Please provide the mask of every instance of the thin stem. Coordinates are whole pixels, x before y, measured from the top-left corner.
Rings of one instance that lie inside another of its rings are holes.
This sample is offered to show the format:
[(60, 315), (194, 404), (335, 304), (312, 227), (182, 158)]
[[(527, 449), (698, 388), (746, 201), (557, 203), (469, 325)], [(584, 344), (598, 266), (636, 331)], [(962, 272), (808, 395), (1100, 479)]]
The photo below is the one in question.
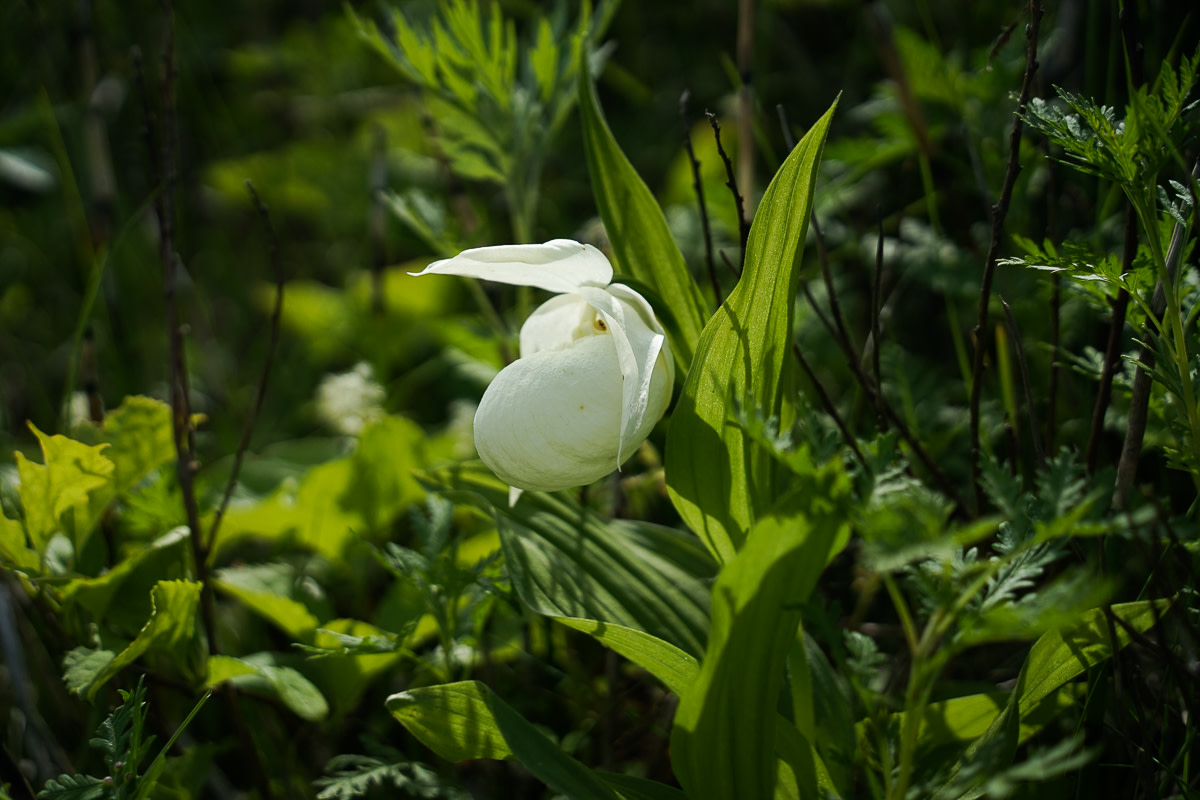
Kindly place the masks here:
[(690, 135), (690, 122), (688, 112), (689, 91), (685, 91), (680, 97), (680, 112), (683, 124), (685, 148), (691, 168), (693, 180), (693, 186), (697, 196), (698, 206), (705, 247), (705, 260), (710, 282), (714, 292), (715, 304), (718, 308), (723, 304), (722, 294), (714, 262), (711, 230), (701, 178), (700, 163), (695, 154)]
[[(871, 312), (872, 365), (875, 385), (880, 388), (879, 396), (882, 397), (882, 382), (880, 358), (881, 342), (880, 316), (881, 312), (883, 257), (883, 224), (882, 213), (877, 205), (876, 211), (878, 220), (877, 242), (872, 289)], [(877, 399), (876, 406), (877, 425), (880, 431), (884, 430), (886, 425), (884, 412)]]
[[(1120, 362), (1120, 348), (1130, 296), (1128, 292), (1121, 288), (1112, 305), (1112, 317), (1099, 386), (1092, 415), (1085, 460), (1089, 473), (1094, 473), (1099, 455), (1099, 443), (1103, 433), (1104, 421), (1110, 401), (1114, 377)], [(1122, 267), (1123, 275), (1131, 270), (1137, 247), (1137, 223), (1135, 211), (1130, 203), (1126, 211)]]
[(730, 189), (734, 199), (738, 216), (739, 238), (741, 249), (741, 258), (739, 264), (739, 273), (745, 262), (745, 254), (749, 231), (749, 223), (745, 215), (744, 200), (739, 190), (733, 165), (723, 146), (720, 135), (720, 126), (715, 114), (705, 111), (706, 116), (713, 130), (718, 153), (722, 160), (727, 176), (726, 186)]
[(1010, 335), (1014, 344), (1030, 423), (1031, 437), (1036, 455), (1040, 465), (1044, 465), (1046, 461), (1046, 452), (1043, 445), (1039, 429), (1027, 361), (1015, 317), (1009, 304), (1001, 296), (1000, 301), (1004, 310)]
[[(739, 11), (737, 41), (737, 64), (741, 80), (738, 96), (738, 185), (742, 197), (752, 198), (754, 189), (754, 156), (752, 70), (755, 38), (755, 0), (739, 0)], [(743, 237), (743, 249), (746, 242)]]
[(237, 484), (245, 453), (248, 449), (251, 436), (264, 402), (270, 371), (278, 344), (283, 305), (285, 279), (280, 256), (278, 239), (267, 209), (251, 182), (247, 180), (245, 184), (269, 237), (270, 245), (270, 261), (276, 284), (275, 299), (270, 319), (267, 350), (259, 377), (254, 403), (237, 448), (233, 465), (222, 499), (212, 522), (205, 548), (209, 548), (215, 543), (220, 526)]
[(1026, 26), (1026, 69), (1011, 128), (1009, 157), (999, 199), (992, 208), (992, 236), (984, 267), (976, 324), (974, 331), (975, 346), (969, 408), (970, 468), (977, 509), (983, 505), (983, 492), (979, 477), (980, 443), (979, 439), (980, 407), (983, 379), (984, 356), (987, 350), (987, 334), (991, 288), (1003, 237), (1004, 223), (1018, 174), (1021, 170), (1019, 153), (1023, 126), (1023, 111), (1030, 98), (1034, 75), (1038, 68), (1037, 53), (1038, 33), (1043, 10), (1039, 0), (1029, 0), (1030, 23)]
[(793, 351), (797, 359), (813, 386), (823, 406), (835, 423), (858, 463), (865, 468), (866, 464), (865, 458), (859, 448), (856, 440), (845, 423), (828, 393), (817, 377), (811, 365), (806, 359), (797, 343), (793, 341)]

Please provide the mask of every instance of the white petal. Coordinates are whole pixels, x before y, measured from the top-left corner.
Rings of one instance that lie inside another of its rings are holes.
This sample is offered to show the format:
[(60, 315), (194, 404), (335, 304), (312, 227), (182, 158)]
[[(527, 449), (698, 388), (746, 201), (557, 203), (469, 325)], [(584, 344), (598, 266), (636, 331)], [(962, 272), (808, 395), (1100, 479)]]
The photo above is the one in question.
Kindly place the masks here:
[(520, 356), (526, 357), (541, 351), (559, 348), (587, 335), (593, 335), (596, 312), (578, 293), (557, 295), (538, 307), (525, 322), (520, 331)]
[(590, 483), (613, 471), (618, 455), (622, 400), (620, 371), (612, 336), (589, 336), (563, 348), (543, 351), (519, 359), (501, 371), (489, 386), (477, 410), (474, 424), (476, 448), (484, 463), (508, 485), (531, 491), (553, 491)]
[(449, 259), (434, 262), (421, 272), (413, 275), (438, 274), (459, 275), (509, 284), (531, 286), (557, 293), (572, 292), (582, 286), (606, 286), (612, 279), (612, 267), (607, 258), (593, 246), (565, 239), (557, 239), (541, 244), (507, 245), (468, 249)]
[[(635, 291), (626, 286), (616, 285), (603, 290), (586, 287), (580, 289), (580, 295), (602, 315), (613, 337), (622, 379), (622, 412), (619, 424), (620, 438), (618, 464), (624, 461), (641, 442), (666, 409), (674, 379), (673, 360), (662, 329), (645, 300)], [(651, 388), (656, 376), (660, 384), (665, 384), (665, 395), (659, 391), (652, 409)], [(662, 372), (657, 368), (661, 360)]]

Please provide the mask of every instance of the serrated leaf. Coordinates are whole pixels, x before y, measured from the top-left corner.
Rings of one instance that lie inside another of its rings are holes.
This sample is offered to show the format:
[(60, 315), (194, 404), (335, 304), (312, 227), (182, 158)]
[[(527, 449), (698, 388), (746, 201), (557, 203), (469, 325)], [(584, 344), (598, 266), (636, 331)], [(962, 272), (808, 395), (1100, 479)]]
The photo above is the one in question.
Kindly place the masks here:
[(8, 568), (34, 575), (39, 574), (41, 570), (41, 558), (38, 552), (28, 547), (24, 528), (19, 521), (9, 519), (0, 512), (0, 562)]
[(572, 759), (532, 724), (480, 682), (466, 681), (420, 688), (393, 695), (387, 699), (387, 710), (413, 734), (442, 757), (451, 761), (485, 758), (491, 759), (516, 758), (536, 777), (553, 790), (576, 800), (619, 800), (619, 795), (602, 778), (600, 774)]
[(108, 650), (85, 647), (75, 647), (64, 656), (63, 665), (64, 672), (63, 679), (69, 691), (80, 695), (95, 682), (97, 678), (116, 657), (116, 653)]
[(767, 189), (751, 227), (742, 276), (730, 297), (706, 325), (696, 349), (695, 368), (689, 372), (670, 424), (666, 453), (666, 475), (671, 498), (682, 518), (722, 564), (733, 558), (756, 520), (767, 511), (786, 486), (785, 471), (764, 448), (749, 442), (739, 427), (728, 424), (735, 407), (762, 408), (766, 417), (780, 419), (781, 429), (790, 426), (795, 406), (786, 389), (793, 368), (792, 341), (794, 304), (799, 274), (797, 255), (803, 245), (814, 197), (816, 173), (836, 102), (794, 148)]
[(200, 599), (201, 585), (195, 581), (158, 581), (151, 592), (152, 614), (134, 641), (98, 673), (86, 690), (86, 696), (89, 701), (93, 700), (99, 688), (121, 670), (151, 650), (170, 654), (176, 659), (182, 671), (186, 672), (192, 644), (197, 634), (196, 615)]
[[(47, 436), (30, 423), (29, 427), (38, 439), (43, 454), (44, 464), (32, 463), (19, 452), (15, 453), (20, 483), (20, 495), (24, 513), (26, 531), (33, 549), (42, 554), (51, 537), (62, 529), (61, 518), (68, 511), (77, 507), (88, 509), (89, 493), (101, 491), (110, 486), (113, 480), (114, 464), (103, 453), (107, 445), (90, 446), (60, 435)], [(76, 522), (73, 541), (77, 553), (81, 550), (98, 515), (86, 515)]]
[(124, 399), (120, 406), (107, 414), (100, 432), (101, 441), (111, 445), (105, 454), (115, 465), (114, 479), (116, 493), (123, 493), (129, 490), (150, 472), (176, 458), (170, 406), (160, 401), (145, 396), (129, 396)]
[(149, 545), (128, 555), (107, 572), (95, 578), (78, 578), (70, 580), (60, 591), (64, 611), (81, 610), (90, 621), (106, 619), (122, 628), (138, 630), (151, 610), (149, 601), (154, 584), (165, 578), (184, 577), (187, 573), (189, 531), (184, 527), (178, 527), (160, 537)]
[[(617, 271), (632, 276), (645, 284), (666, 303), (670, 311), (670, 326), (664, 320), (673, 353), (681, 370), (689, 370), (701, 332), (711, 312), (687, 266), (682, 254), (670, 233), (664, 214), (652, 194), (621, 150), (603, 117), (590, 80), (580, 79), (578, 96), (586, 156), (596, 204), (610, 241)], [(586, 65), (580, 74), (587, 75)]]
[(41, 800), (99, 800), (107, 795), (107, 790), (101, 779), (86, 775), (77, 775), (71, 776), (63, 774), (57, 780), (53, 779), (48, 780), (45, 786), (36, 796)]
[(206, 687), (212, 688), (226, 682), (273, 694), (300, 718), (310, 721), (320, 721), (328, 715), (329, 709), (328, 704), (319, 689), (300, 672), (290, 667), (274, 665), (271, 654), (258, 654), (251, 657), (241, 658), (219, 655), (209, 657)]

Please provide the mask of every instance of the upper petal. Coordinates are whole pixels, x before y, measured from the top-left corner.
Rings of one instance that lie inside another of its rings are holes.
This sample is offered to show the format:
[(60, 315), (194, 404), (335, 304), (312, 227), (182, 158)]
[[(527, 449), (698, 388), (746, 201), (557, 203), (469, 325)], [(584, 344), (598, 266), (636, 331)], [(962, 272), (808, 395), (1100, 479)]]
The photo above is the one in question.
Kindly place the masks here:
[(525, 358), (538, 352), (564, 346), (586, 335), (592, 335), (596, 311), (577, 293), (555, 295), (540, 306), (527, 318), (520, 331), (520, 357)]
[(438, 274), (459, 275), (509, 284), (531, 286), (557, 293), (575, 292), (580, 286), (606, 286), (612, 279), (612, 266), (604, 254), (591, 245), (564, 239), (557, 239), (541, 244), (505, 245), (468, 249), (451, 258), (434, 262), (421, 272), (413, 275)]

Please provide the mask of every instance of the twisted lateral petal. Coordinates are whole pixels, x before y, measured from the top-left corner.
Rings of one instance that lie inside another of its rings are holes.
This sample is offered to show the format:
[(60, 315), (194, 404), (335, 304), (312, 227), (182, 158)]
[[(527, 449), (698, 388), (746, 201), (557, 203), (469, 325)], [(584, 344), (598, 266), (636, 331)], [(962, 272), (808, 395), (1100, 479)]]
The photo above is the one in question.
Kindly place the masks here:
[(542, 244), (508, 245), (468, 249), (449, 259), (434, 262), (421, 272), (413, 275), (444, 274), (464, 276), (510, 284), (531, 286), (557, 293), (575, 292), (580, 286), (606, 286), (612, 279), (612, 266), (603, 254), (591, 245), (563, 239), (557, 239)]
[(501, 371), (489, 386), (481, 401), (475, 416), (475, 444), (480, 457), (495, 474), (511, 486), (530, 491), (554, 491), (591, 483), (612, 471), (619, 454), (622, 399), (621, 374), (613, 337), (596, 335), (583, 338), (568, 346), (522, 357)]
[[(638, 309), (629, 299), (619, 298), (608, 289), (584, 287), (579, 290), (580, 296), (599, 313), (613, 339), (621, 375), (621, 410), (617, 467), (642, 440), (648, 432), (638, 435), (649, 413), (651, 383), (659, 357), (666, 347), (665, 336), (660, 327), (656, 332), (642, 317)], [(668, 361), (669, 385), (673, 380), (673, 365), (668, 351), (666, 357)], [(634, 296), (642, 299), (634, 290), (627, 290)], [(656, 416), (650, 422), (651, 426), (657, 420)]]

